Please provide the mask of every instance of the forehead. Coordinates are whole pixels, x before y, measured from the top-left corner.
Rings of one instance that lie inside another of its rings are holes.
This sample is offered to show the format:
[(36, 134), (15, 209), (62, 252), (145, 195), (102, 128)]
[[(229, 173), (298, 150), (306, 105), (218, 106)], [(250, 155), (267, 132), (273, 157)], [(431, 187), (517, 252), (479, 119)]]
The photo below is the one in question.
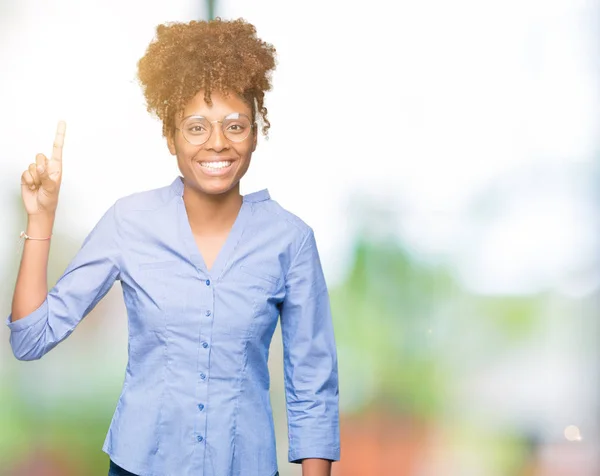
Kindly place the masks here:
[(204, 99), (204, 91), (200, 91), (189, 101), (183, 111), (183, 117), (194, 115), (200, 115), (209, 118), (221, 119), (223, 117), (234, 112), (239, 112), (250, 116), (252, 110), (247, 103), (238, 95), (234, 93), (225, 94), (220, 92), (215, 91), (211, 93), (210, 97), (212, 104), (207, 104)]

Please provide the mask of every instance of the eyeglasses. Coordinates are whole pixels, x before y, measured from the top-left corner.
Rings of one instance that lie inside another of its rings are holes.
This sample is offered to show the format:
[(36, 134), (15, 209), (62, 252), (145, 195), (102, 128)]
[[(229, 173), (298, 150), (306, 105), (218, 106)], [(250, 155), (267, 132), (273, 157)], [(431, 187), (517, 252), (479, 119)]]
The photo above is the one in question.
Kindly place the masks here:
[(184, 138), (188, 143), (198, 146), (206, 143), (209, 139), (213, 131), (213, 123), (220, 123), (222, 131), (227, 140), (234, 142), (243, 142), (249, 135), (254, 126), (249, 117), (241, 113), (231, 113), (223, 118), (222, 120), (210, 121), (206, 118), (202, 116), (189, 116), (183, 119), (178, 130), (180, 130)]

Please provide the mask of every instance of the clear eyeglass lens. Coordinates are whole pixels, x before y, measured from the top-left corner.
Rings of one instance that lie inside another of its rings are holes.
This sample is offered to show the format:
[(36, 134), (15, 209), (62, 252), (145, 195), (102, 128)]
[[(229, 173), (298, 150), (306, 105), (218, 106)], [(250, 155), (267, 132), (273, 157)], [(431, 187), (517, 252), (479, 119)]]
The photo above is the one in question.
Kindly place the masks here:
[[(203, 117), (190, 117), (181, 126), (181, 130), (184, 137), (189, 143), (196, 145), (200, 145), (204, 143), (208, 140), (215, 125)], [(238, 113), (234, 113), (224, 118), (222, 123), (214, 123), (221, 125), (222, 130), (226, 138), (233, 142), (240, 142), (246, 139), (249, 135), (252, 127), (250, 119), (246, 116)]]
[(181, 130), (186, 140), (193, 144), (201, 144), (207, 141), (210, 135), (212, 127), (209, 121), (204, 118), (190, 118), (181, 125)]
[(227, 117), (223, 120), (222, 127), (224, 134), (228, 140), (235, 142), (240, 142), (247, 138), (251, 129), (251, 124), (249, 119), (247, 116), (239, 114), (235, 114)]

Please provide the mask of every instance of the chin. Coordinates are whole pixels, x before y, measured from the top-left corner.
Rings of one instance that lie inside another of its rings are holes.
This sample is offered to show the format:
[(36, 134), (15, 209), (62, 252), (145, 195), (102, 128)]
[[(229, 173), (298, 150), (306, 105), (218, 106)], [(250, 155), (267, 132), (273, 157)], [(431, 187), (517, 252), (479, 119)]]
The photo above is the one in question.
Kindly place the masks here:
[(191, 180), (184, 178), (187, 184), (196, 191), (202, 193), (210, 195), (220, 195), (225, 194), (231, 191), (235, 186), (235, 184), (227, 183), (212, 182), (204, 180), (199, 181), (195, 178)]

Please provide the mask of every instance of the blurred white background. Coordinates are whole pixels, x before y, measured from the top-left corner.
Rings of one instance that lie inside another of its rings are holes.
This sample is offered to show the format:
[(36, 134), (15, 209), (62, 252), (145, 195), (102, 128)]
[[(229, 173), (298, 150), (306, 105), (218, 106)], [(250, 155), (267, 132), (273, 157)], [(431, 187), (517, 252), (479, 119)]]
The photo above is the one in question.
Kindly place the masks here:
[[(215, 14), (224, 18), (244, 17), (279, 51), (273, 91), (266, 96), (272, 129), (268, 140), (261, 139), (250, 171), (242, 183), (243, 193), (268, 187), (272, 197), (314, 227), (326, 274), (331, 287), (343, 284), (351, 266), (356, 234), (365, 233), (377, 239), (392, 232), (420, 263), (441, 263), (451, 268), (466, 290), (481, 296), (528, 296), (543, 292), (576, 301), (566, 314), (551, 303), (546, 327), (538, 340), (490, 364), (489, 372), (467, 373), (459, 397), (466, 413), (501, 425), (514, 420), (525, 426), (546, 427), (550, 441), (572, 422), (597, 434), (597, 352), (584, 350), (578, 337), (583, 329), (567, 318), (573, 308), (598, 294), (599, 4), (597, 0), (329, 1), (327, 2), (217, 0)], [(0, 3), (0, 218), (6, 226), (0, 235), (0, 266), (7, 272), (1, 301), (7, 315), (16, 269), (17, 238), (26, 217), (18, 206), (20, 175), (38, 152), (50, 153), (57, 120), (65, 118), (64, 180), (55, 233), (73, 252), (103, 213), (119, 196), (169, 184), (178, 172), (161, 135), (161, 124), (147, 113), (135, 76), (138, 63), (158, 23), (206, 17), (206, 1), (15, 0)], [(106, 334), (105, 342), (115, 342), (115, 361), (104, 379), (114, 386), (126, 356), (120, 290), (112, 291), (104, 309), (116, 309), (110, 329), (105, 324), (95, 324)], [(548, 375), (525, 386), (515, 385), (546, 368)], [(0, 371), (11, 357), (6, 345), (0, 347)], [(81, 341), (68, 344), (75, 356), (89, 345)], [(514, 385), (514, 399), (501, 392)], [(369, 214), (369, 207), (375, 203), (381, 214)], [(459, 474), (493, 474), (490, 469)], [(280, 448), (283, 476), (286, 448)], [(587, 347), (599, 340), (588, 333)], [(523, 408), (541, 407), (534, 416)]]

